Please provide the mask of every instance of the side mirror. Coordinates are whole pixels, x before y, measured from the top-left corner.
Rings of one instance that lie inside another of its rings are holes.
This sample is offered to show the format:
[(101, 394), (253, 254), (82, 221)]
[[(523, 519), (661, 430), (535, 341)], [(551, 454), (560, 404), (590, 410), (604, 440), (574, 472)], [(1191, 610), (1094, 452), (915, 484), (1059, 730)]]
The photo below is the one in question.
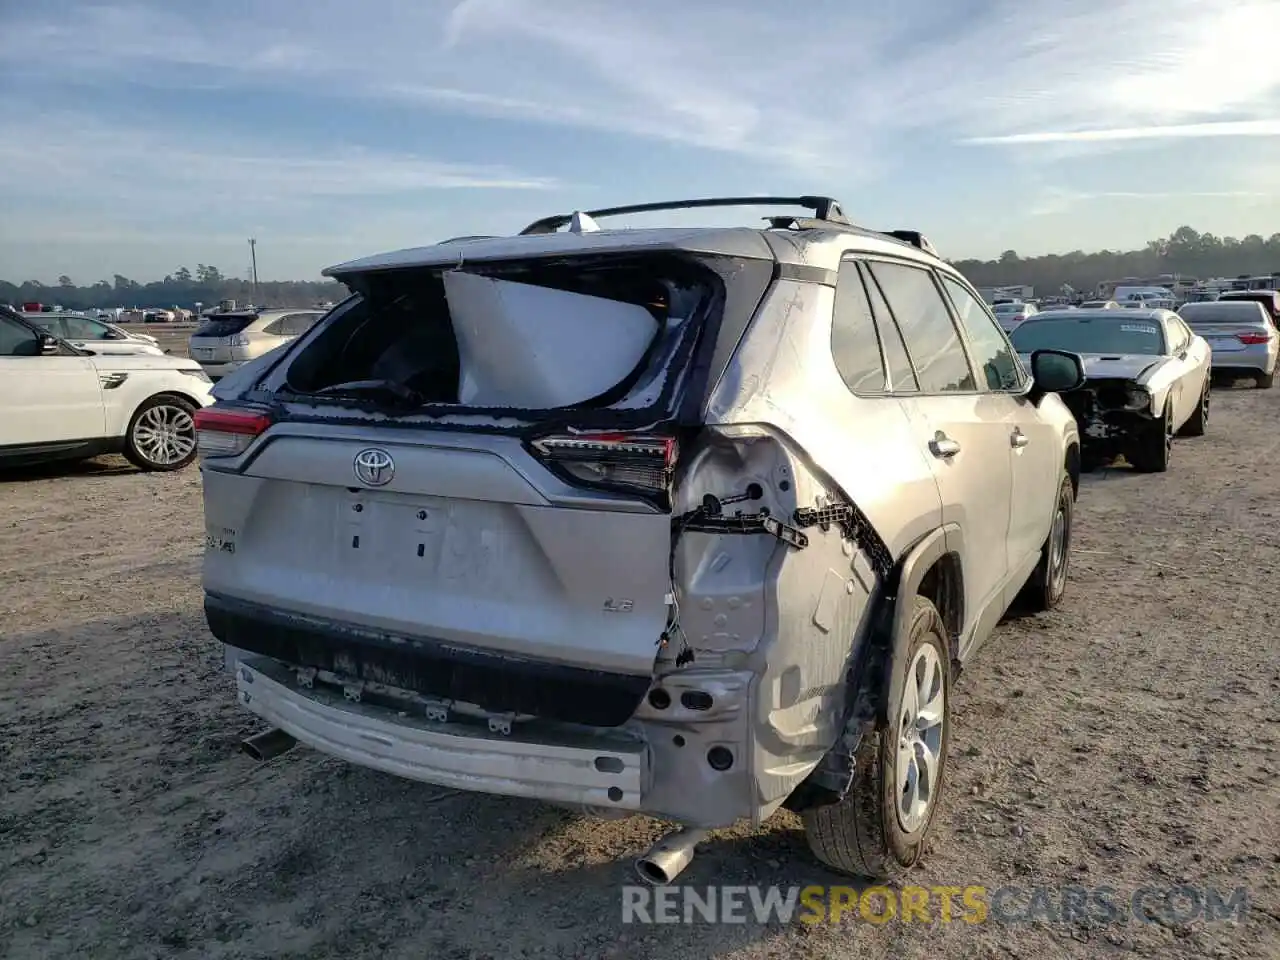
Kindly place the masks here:
[(1031, 356), (1031, 371), (1037, 400), (1046, 394), (1068, 392), (1082, 387), (1085, 382), (1083, 362), (1077, 354), (1053, 349), (1042, 349), (1033, 352)]
[(39, 337), (39, 345), (41, 355), (57, 355), (60, 351), (60, 345), (57, 339), (50, 335), (45, 334)]

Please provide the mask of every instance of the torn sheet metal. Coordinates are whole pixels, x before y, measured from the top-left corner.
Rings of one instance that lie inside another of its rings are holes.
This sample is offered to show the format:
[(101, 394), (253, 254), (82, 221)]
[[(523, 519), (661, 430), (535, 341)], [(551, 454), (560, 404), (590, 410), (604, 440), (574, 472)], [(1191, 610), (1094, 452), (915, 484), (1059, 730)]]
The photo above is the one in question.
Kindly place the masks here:
[(638, 364), (658, 331), (657, 321), (645, 307), (608, 299), (453, 270), (442, 275), (459, 353), (460, 369), (459, 403), (467, 406), (551, 409), (576, 405), (602, 394), (622, 381)]

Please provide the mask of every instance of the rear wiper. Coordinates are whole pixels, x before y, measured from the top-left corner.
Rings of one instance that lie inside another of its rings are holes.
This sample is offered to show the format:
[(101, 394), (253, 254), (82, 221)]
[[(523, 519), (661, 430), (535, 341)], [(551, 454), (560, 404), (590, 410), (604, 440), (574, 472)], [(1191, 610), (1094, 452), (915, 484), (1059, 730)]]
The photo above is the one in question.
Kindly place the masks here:
[(336, 384), (315, 391), (316, 395), (357, 397), (364, 396), (377, 396), (386, 397), (408, 406), (422, 406), (424, 399), (421, 394), (396, 381), (383, 379), (353, 381)]

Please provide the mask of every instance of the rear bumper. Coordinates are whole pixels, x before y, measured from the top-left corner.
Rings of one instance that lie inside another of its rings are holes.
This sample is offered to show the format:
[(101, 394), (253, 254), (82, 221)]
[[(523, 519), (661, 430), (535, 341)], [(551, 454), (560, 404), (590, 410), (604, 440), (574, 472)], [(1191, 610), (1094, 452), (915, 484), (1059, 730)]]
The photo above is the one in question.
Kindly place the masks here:
[(237, 696), (244, 707), (308, 746), (341, 759), (410, 779), (464, 790), (634, 811), (639, 811), (648, 770), (644, 742), (624, 736), (541, 736), (537, 741), (473, 731), (394, 713), (385, 708), (349, 702), (324, 689), (301, 690), (288, 686), (290, 670), (267, 658), (249, 658), (236, 663)]
[(358, 625), (311, 618), (206, 591), (204, 607), (209, 630), (224, 644), (286, 663), (344, 674), (360, 680), (382, 683), (426, 696), (469, 703), (487, 710), (535, 715), (551, 720), (605, 728), (619, 727), (633, 716), (654, 678), (587, 669), (460, 646), (428, 637), (392, 634)]
[(1251, 349), (1236, 351), (1218, 351), (1213, 353), (1211, 359), (1211, 370), (1254, 371), (1265, 374), (1274, 372), (1277, 362), (1276, 355), (1270, 354), (1264, 348), (1259, 350)]
[(233, 360), (216, 362), (210, 361), (198, 361), (206, 373), (212, 378), (219, 378), (231, 374), (246, 362)]

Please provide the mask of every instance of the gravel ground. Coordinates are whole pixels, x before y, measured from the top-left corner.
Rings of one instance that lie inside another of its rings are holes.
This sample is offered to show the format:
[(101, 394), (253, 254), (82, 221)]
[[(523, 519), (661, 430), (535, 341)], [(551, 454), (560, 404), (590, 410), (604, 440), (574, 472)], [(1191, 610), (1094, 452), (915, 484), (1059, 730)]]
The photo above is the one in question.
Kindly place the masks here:
[[(663, 831), (651, 820), (597, 821), (525, 801), (461, 795), (344, 765), (302, 748), (257, 766), (236, 747), (258, 724), (236, 706), (200, 609), (201, 504), (198, 472), (141, 476), (116, 458), (0, 479), (0, 956), (12, 957), (671, 958), (858, 957), (1275, 957), (1280, 954), (1280, 725), (1280, 644), (1268, 577), (1280, 564), (1276, 522), (1280, 514), (1280, 394), (1241, 387), (1216, 393), (1208, 437), (1178, 442), (1169, 474), (1139, 477), (1123, 466), (1085, 476), (1068, 598), (1060, 612), (1004, 623), (957, 689), (952, 772), (932, 849), (916, 880), (924, 885), (1107, 885), (1120, 891), (1185, 884), (1249, 892), (1242, 923), (874, 924), (623, 926), (619, 885), (630, 881), (630, 861)], [(718, 832), (681, 879), (690, 884), (839, 884), (809, 858), (795, 817), (780, 814), (763, 829)]]

